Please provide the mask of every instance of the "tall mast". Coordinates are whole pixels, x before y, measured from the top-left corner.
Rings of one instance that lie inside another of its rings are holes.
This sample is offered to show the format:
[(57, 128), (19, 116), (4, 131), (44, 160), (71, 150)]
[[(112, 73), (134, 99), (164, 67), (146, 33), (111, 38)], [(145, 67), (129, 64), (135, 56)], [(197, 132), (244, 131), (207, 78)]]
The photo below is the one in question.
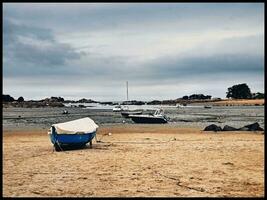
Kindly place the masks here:
[(127, 93), (127, 102), (128, 100), (128, 81), (126, 81)]

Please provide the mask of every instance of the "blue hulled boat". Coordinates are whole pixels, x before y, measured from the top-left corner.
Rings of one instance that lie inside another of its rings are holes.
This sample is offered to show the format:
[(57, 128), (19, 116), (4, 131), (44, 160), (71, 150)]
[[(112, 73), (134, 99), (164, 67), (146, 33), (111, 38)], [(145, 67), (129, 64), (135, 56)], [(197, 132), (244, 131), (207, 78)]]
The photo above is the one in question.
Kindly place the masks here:
[(93, 120), (88, 117), (80, 119), (71, 121), (63, 123), (53, 124), (50, 129), (48, 133), (50, 135), (50, 139), (55, 148), (56, 152), (62, 150), (67, 147), (75, 148), (77, 147), (81, 147), (85, 146), (88, 142), (92, 143), (92, 139), (96, 136), (96, 131), (97, 133), (98, 126)]

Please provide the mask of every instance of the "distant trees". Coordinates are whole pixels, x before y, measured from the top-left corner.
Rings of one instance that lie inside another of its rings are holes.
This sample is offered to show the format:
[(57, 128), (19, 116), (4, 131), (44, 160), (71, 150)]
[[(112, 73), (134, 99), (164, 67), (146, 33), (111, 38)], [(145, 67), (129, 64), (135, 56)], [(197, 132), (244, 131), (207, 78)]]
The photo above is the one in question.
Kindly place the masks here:
[(226, 93), (227, 95), (226, 96), (227, 98), (240, 99), (251, 99), (252, 97), (252, 95), (250, 89), (246, 83), (241, 84), (234, 85), (231, 87), (229, 87), (227, 92)]
[(190, 98), (186, 95), (181, 98), (184, 100), (188, 100)]
[(51, 101), (60, 102), (64, 102), (64, 98), (60, 97), (53, 97), (52, 95), (51, 100)]
[(191, 95), (187, 98), (191, 100), (196, 99), (202, 100), (207, 99), (211, 99), (212, 96), (210, 95), (196, 94), (192, 94), (194, 95)]
[(21, 96), (22, 97), (19, 97), (17, 101), (19, 102), (23, 102), (24, 100), (25, 99)]
[(2, 101), (5, 102), (11, 102), (15, 101), (15, 99), (9, 95), (4, 95), (3, 93), (2, 97)]
[(2, 97), (2, 101), (5, 102), (15, 102), (13, 101), (23, 102), (24, 100), (24, 98), (22, 96), (20, 97), (16, 100), (11, 96), (9, 95), (4, 95), (3, 93)]
[(90, 99), (87, 99), (83, 98), (79, 100), (78, 99), (78, 103), (95, 103), (97, 102)]
[(255, 99), (264, 99), (265, 97), (264, 98), (264, 93), (256, 92), (258, 93), (252, 93), (252, 98)]
[(212, 96), (211, 95), (197, 94), (193, 94), (189, 96), (187, 95), (186, 95), (179, 99), (186, 100), (204, 100), (211, 99)]

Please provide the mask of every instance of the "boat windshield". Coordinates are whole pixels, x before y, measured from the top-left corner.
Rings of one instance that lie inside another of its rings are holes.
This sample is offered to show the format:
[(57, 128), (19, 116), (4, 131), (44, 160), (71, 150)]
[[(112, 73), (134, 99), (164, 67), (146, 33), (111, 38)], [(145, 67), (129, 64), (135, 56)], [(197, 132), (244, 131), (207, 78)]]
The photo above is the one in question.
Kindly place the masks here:
[(163, 110), (161, 109), (157, 109), (154, 114), (155, 115), (163, 115)]

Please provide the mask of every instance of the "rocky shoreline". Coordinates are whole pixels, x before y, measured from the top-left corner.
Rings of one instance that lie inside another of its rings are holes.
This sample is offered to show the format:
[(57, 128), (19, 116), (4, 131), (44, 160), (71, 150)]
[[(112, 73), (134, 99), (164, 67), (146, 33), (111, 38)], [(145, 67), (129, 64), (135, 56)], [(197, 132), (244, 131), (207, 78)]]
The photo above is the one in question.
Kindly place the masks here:
[[(220, 106), (263, 106), (264, 104), (264, 99), (260, 99), (258, 100), (192, 100), (188, 101), (170, 100), (156, 101), (156, 100), (148, 102), (138, 101), (133, 101), (123, 102), (120, 104), (125, 105), (169, 105), (174, 106), (178, 104), (185, 105), (199, 105)], [(33, 108), (46, 107), (65, 107), (64, 103), (81, 103), (81, 107), (83, 103), (96, 103), (108, 105), (117, 105), (120, 103), (116, 102), (99, 102), (93, 101), (89, 102), (73, 101), (64, 101), (60, 102), (56, 101), (46, 101), (40, 100), (42, 101), (25, 101), (21, 102), (17, 101), (9, 102), (2, 102), (4, 108), (13, 107)]]

